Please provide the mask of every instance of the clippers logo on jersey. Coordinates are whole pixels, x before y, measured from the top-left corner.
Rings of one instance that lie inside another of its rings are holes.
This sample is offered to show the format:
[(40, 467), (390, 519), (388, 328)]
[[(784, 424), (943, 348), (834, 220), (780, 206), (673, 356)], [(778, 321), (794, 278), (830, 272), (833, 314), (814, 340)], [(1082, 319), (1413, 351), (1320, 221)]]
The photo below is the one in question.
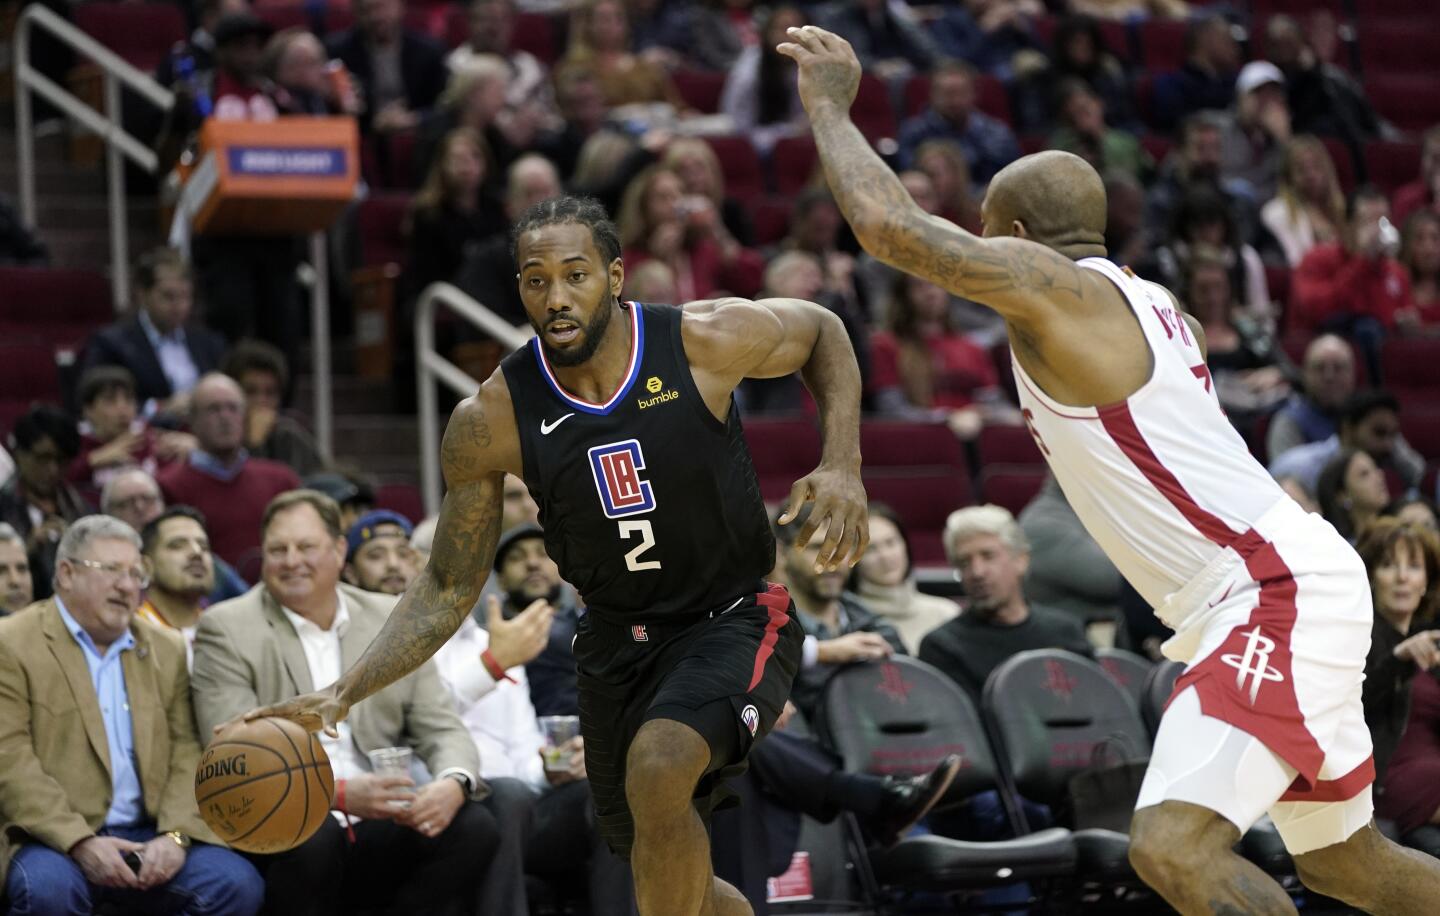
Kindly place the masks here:
[(753, 738), (757, 733), (759, 722), (759, 714), (757, 708), (753, 705), (746, 705), (741, 712), (741, 718)]
[(597, 446), (588, 450), (592, 471), (606, 518), (616, 519), (651, 512), (656, 506), (651, 484), (639, 475), (646, 467), (639, 440), (631, 439), (620, 442)]
[(1247, 680), (1252, 681), (1248, 693), (1251, 704), (1255, 703), (1261, 686), (1264, 681), (1280, 682), (1284, 680), (1283, 673), (1269, 665), (1270, 656), (1276, 645), (1274, 640), (1262, 635), (1260, 627), (1256, 626), (1253, 630), (1245, 634), (1246, 638), (1244, 655), (1225, 654), (1220, 657), (1224, 664), (1237, 669), (1236, 686), (1243, 691)]
[(647, 625), (640, 625), (632, 625), (631, 630), (633, 640), (637, 642), (649, 642), (647, 630)]

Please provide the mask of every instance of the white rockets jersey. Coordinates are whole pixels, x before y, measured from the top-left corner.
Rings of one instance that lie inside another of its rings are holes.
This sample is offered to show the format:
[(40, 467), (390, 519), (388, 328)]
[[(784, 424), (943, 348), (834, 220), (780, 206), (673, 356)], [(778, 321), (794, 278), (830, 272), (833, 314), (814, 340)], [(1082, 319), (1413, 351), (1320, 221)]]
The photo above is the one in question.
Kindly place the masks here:
[[(1151, 378), (1125, 401), (1097, 408), (1062, 405), (1045, 395), (1011, 354), (1023, 416), (1066, 496), (1082, 522), (1123, 575), (1150, 604), (1157, 607), (1199, 573), (1225, 548), (1235, 544), (1266, 512), (1287, 496), (1257, 461), (1224, 415), (1196, 340), (1166, 291), (1103, 259), (1080, 260), (1079, 267), (1101, 273), (1115, 284), (1136, 316), (1154, 357)], [(1105, 340), (1094, 343), (1103, 352)]]

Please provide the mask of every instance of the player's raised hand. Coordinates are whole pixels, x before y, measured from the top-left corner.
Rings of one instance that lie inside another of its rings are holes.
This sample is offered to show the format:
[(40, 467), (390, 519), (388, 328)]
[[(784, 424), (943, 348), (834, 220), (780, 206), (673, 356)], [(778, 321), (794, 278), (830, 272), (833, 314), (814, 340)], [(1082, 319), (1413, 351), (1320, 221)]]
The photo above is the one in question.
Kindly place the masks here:
[(348, 715), (349, 705), (339, 698), (338, 692), (333, 685), (319, 691), (300, 695), (284, 702), (251, 710), (214, 728), (213, 733), (217, 735), (234, 725), (259, 718), (274, 717), (289, 719), (311, 732), (323, 730), (331, 738), (339, 737), (336, 725)]
[(798, 88), (804, 108), (813, 116), (819, 108), (831, 105), (847, 112), (856, 97), (861, 74), (861, 65), (849, 42), (840, 36), (815, 26), (807, 26), (787, 29), (789, 40), (776, 46), (778, 52), (795, 60), (798, 66)]
[(799, 480), (793, 486), (785, 510), (777, 520), (780, 525), (786, 525), (798, 518), (806, 503), (813, 502), (813, 508), (796, 535), (795, 546), (803, 549), (823, 527), (824, 537), (816, 561), (816, 572), (836, 571), (857, 564), (868, 545), (868, 521), (867, 498), (858, 470), (842, 470), (822, 466)]

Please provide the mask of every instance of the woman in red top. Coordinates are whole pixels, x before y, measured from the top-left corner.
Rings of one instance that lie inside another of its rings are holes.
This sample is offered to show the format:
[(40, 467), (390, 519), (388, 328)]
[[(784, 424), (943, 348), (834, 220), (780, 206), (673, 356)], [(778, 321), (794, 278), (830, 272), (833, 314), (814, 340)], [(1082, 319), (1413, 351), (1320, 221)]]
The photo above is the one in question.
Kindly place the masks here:
[(951, 320), (949, 295), (937, 285), (903, 274), (897, 278), (891, 300), (888, 330), (874, 334), (871, 344), (871, 384), (876, 408), (882, 413), (906, 419), (945, 421), (960, 439), (974, 439), (986, 423), (1019, 423), (1017, 409), (1003, 400), (997, 372), (989, 353), (956, 331)]
[(757, 253), (740, 245), (725, 228), (712, 201), (684, 194), (684, 184), (675, 169), (658, 164), (647, 169), (633, 179), (622, 197), (617, 223), (626, 265), (632, 269), (649, 260), (661, 260), (675, 272), (677, 297), (681, 302), (710, 298), (724, 291), (738, 296), (754, 296), (762, 285), (764, 263)]
[(1409, 273), (1413, 308), (1396, 314), (1396, 323), (1406, 335), (1440, 336), (1440, 215), (1431, 210), (1417, 210), (1407, 219), (1402, 237), (1400, 260)]

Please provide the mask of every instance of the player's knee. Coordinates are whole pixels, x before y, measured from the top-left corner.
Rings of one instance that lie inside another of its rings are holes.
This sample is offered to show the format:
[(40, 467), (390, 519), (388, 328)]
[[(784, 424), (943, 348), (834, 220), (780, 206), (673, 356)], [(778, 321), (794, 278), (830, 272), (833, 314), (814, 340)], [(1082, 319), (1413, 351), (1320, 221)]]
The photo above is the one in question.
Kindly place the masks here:
[(1296, 873), (1306, 887), (1314, 892), (1363, 907), (1370, 898), (1376, 881), (1391, 873), (1385, 861), (1390, 854), (1400, 852), (1371, 825), (1360, 829), (1345, 841), (1295, 856)]
[(1137, 810), (1133, 818), (1130, 837), (1129, 860), (1139, 876), (1152, 886), (1171, 885), (1184, 882), (1201, 871), (1215, 847), (1223, 848), (1234, 843), (1233, 837), (1227, 844), (1214, 823), (1220, 816), (1195, 806), (1166, 802)]
[(626, 796), (633, 814), (640, 818), (651, 812), (686, 807), (690, 804), (696, 784), (709, 762), (709, 746), (692, 728), (670, 720), (652, 720), (642, 727), (629, 749), (626, 765)]

